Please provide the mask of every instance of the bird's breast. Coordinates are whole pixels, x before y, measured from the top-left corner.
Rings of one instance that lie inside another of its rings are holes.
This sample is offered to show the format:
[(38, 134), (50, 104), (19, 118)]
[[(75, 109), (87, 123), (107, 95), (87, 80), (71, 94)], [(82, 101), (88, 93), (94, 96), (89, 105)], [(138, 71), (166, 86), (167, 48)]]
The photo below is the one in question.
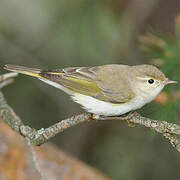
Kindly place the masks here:
[(124, 114), (128, 112), (139, 108), (142, 107), (143, 103), (137, 99), (132, 100), (127, 103), (115, 104), (108, 102), (102, 101), (89, 96), (84, 95), (76, 93), (76, 94), (73, 95), (72, 98), (75, 102), (79, 104), (87, 111), (91, 113), (98, 114), (98, 115), (111, 116), (116, 116)]

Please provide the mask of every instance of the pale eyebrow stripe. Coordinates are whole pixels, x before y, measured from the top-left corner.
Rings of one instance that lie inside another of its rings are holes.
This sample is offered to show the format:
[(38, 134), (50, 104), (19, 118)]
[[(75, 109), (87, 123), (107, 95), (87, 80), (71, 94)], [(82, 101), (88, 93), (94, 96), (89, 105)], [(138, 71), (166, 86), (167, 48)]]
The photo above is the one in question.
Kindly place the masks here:
[(155, 78), (149, 77), (137, 77), (137, 79), (143, 80), (147, 80), (151, 78), (153, 79)]

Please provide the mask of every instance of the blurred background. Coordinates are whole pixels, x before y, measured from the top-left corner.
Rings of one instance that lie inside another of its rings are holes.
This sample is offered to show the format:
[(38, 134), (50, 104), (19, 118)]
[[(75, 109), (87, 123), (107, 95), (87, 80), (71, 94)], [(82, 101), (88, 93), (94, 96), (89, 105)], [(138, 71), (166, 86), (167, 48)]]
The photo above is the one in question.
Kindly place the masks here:
[[(134, 65), (146, 63), (156, 65), (171, 79), (180, 81), (180, 0), (102, 0), (98, 1), (92, 0), (30, 0), (1, 0), (0, 7), (0, 73), (6, 73), (2, 68), (4, 64), (15, 64), (46, 69), (53, 69), (72, 66), (93, 66), (114, 63)], [(92, 122), (79, 125), (69, 129), (53, 138), (51, 141), (59, 146), (59, 148), (67, 152), (89, 164), (99, 169), (113, 179), (118, 180), (122, 179), (127, 180), (169, 179), (178, 180), (180, 176), (180, 155), (162, 136), (142, 127), (129, 128), (126, 123), (114, 121), (108, 121), (104, 122)], [(79, 106), (71, 101), (68, 95), (44, 83), (30, 77), (20, 75), (13, 84), (5, 88), (3, 91), (8, 102), (25, 123), (36, 128), (45, 128), (61, 120), (84, 111)], [(147, 105), (139, 111), (141, 114), (154, 119), (163, 120), (180, 124), (180, 84), (168, 86), (153, 103)]]

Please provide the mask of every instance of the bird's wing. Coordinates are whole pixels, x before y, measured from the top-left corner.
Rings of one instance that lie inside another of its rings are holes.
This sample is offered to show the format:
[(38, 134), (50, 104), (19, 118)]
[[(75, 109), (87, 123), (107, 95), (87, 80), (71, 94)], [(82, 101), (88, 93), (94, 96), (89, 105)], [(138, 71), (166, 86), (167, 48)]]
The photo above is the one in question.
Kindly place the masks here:
[[(129, 89), (126, 82), (121, 81), (121, 84), (118, 84), (114, 78), (112, 76), (114, 75), (110, 74), (107, 78), (105, 78), (100, 75), (99, 77), (99, 68), (98, 66), (96, 67), (75, 67), (69, 68), (59, 69), (48, 71), (41, 71), (40, 76), (47, 79), (60, 84), (68, 89), (69, 89), (75, 92), (90, 96), (102, 101), (111, 102), (115, 104), (128, 102), (129, 101), (133, 98), (133, 94)], [(113, 88), (111, 90), (109, 87), (110, 83), (112, 85), (113, 82), (115, 84)]]

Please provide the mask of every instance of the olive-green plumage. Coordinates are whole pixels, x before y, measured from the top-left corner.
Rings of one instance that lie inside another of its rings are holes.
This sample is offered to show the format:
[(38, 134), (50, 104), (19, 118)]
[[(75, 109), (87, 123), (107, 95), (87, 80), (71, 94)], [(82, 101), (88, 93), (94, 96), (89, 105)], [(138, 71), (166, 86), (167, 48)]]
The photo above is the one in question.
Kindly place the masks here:
[(132, 88), (136, 87), (137, 77), (142, 78), (146, 77), (164, 81), (167, 79), (163, 73), (158, 69), (154, 66), (150, 65), (143, 65), (131, 66), (125, 65), (111, 64), (109, 65), (98, 66), (92, 67), (73, 67), (61, 69), (49, 70), (43, 70), (12, 65), (5, 65), (5, 69), (37, 77), (41, 79), (46, 79), (55, 82), (72, 91), (85, 95), (90, 96), (103, 101), (115, 103), (123, 103), (128, 102), (136, 96)]
[(99, 66), (91, 67), (73, 67), (60, 69), (50, 70), (44, 70), (11, 65), (6, 65), (5, 69), (36, 77), (45, 82), (57, 88), (62, 90), (70, 95), (74, 101), (80, 104), (87, 111), (91, 113), (108, 116), (114, 116), (123, 114), (133, 110), (139, 109), (146, 104), (152, 101), (160, 92), (166, 84), (175, 83), (177, 82), (173, 81), (169, 81), (162, 72), (155, 67), (151, 65), (142, 65), (132, 66), (124, 65), (112, 64), (110, 65)]

